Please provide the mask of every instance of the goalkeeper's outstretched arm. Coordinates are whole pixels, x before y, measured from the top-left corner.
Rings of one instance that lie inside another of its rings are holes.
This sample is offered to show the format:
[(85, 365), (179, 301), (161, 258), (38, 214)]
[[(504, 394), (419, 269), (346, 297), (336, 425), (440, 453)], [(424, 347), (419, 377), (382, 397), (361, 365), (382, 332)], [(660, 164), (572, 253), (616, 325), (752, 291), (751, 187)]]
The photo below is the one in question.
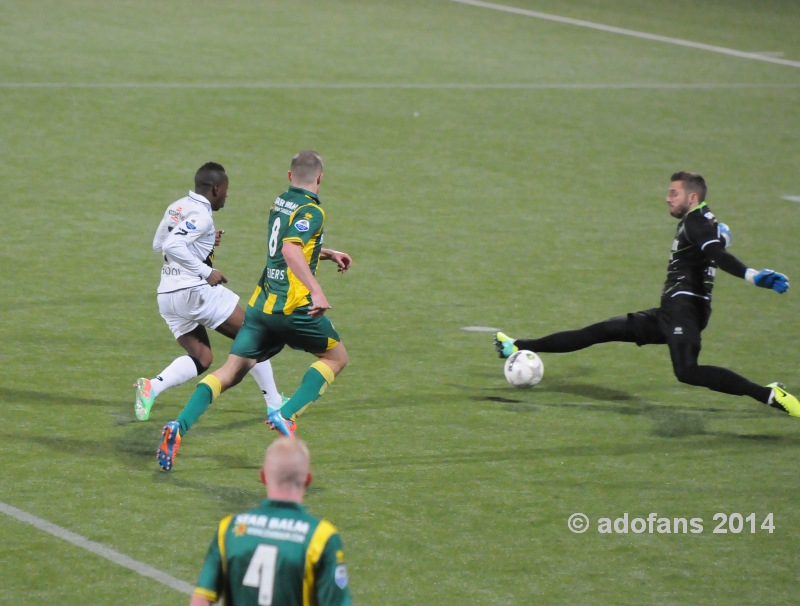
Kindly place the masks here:
[(711, 259), (715, 261), (720, 269), (737, 277), (742, 278), (759, 287), (772, 289), (781, 294), (788, 290), (789, 284), (787, 276), (769, 269), (757, 270), (749, 268), (730, 253), (725, 250), (721, 243), (713, 242), (706, 245), (704, 251)]

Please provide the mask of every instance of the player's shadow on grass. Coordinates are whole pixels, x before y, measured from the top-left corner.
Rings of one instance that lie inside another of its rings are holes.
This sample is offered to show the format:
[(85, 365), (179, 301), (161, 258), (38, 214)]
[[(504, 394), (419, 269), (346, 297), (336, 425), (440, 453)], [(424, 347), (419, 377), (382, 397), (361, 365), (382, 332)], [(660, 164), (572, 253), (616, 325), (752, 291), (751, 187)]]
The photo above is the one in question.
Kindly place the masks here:
[(144, 423), (138, 422), (125, 428), (125, 434), (111, 439), (111, 446), (117, 455), (121, 455), (124, 460), (130, 462), (132, 458), (141, 461), (152, 463), (155, 459), (156, 449), (161, 438), (161, 425), (156, 423)]
[(615, 402), (637, 402), (644, 403), (640, 398), (624, 391), (603, 386), (591, 384), (550, 382), (545, 386), (536, 388), (538, 391), (546, 393), (563, 393), (587, 398), (595, 400)]
[(129, 405), (119, 402), (102, 400), (71, 395), (23, 390), (0, 387), (0, 402), (6, 404), (17, 403), (35, 405), (89, 406), (110, 407), (118, 408)]
[[(510, 391), (508, 395), (481, 395), (471, 396), (472, 400), (495, 402), (503, 405), (502, 410), (515, 413), (528, 412), (535, 412), (542, 407), (559, 408), (570, 408), (631, 416), (639, 416), (651, 418), (654, 423), (648, 432), (651, 436), (663, 438), (679, 438), (702, 435), (769, 442), (784, 440), (783, 436), (748, 434), (739, 434), (728, 432), (710, 432), (706, 426), (706, 421), (710, 414), (717, 418), (763, 418), (769, 415), (769, 411), (757, 408), (747, 411), (719, 408), (701, 408), (685, 406), (672, 406), (656, 405), (623, 391), (590, 384), (564, 383), (557, 380), (549, 382), (546, 387), (538, 386), (532, 390)], [(562, 393), (610, 403), (608, 404), (587, 402), (565, 402), (559, 403), (530, 400), (531, 394)]]
[[(594, 384), (569, 383), (556, 380), (550, 382), (545, 386), (539, 386), (525, 390), (515, 390), (503, 388), (503, 395), (473, 395), (471, 399), (477, 401), (486, 401), (504, 404), (503, 410), (510, 412), (533, 412), (539, 407), (568, 408), (633, 416), (653, 416), (655, 424), (652, 434), (664, 437), (675, 437), (679, 435), (696, 435), (708, 432), (696, 429), (700, 414), (713, 414), (730, 418), (762, 418), (770, 412), (757, 408), (747, 411), (734, 409), (711, 407), (702, 408), (691, 406), (669, 406), (653, 404), (639, 397), (624, 391)], [(537, 394), (553, 394), (553, 393), (569, 395), (612, 404), (585, 402), (543, 402), (536, 399)], [(496, 394), (499, 388), (491, 388)]]
[(263, 415), (258, 417), (252, 417), (243, 420), (222, 424), (200, 426), (192, 429), (192, 435), (211, 435), (222, 431), (233, 430), (256, 427), (260, 425), (264, 427), (265, 431), (268, 431)]
[(137, 424), (128, 429), (124, 435), (94, 440), (53, 435), (46, 436), (14, 434), (3, 439), (9, 438), (39, 444), (59, 452), (73, 455), (106, 457), (110, 454), (117, 456), (126, 464), (141, 468), (155, 464), (156, 447), (160, 437), (160, 427), (153, 424)]
[[(571, 380), (582, 377), (592, 376), (597, 374), (597, 369), (589, 366), (578, 366), (567, 370), (563, 370), (558, 374), (562, 377), (567, 377)], [(472, 376), (483, 378), (498, 382), (503, 380), (502, 366), (499, 372), (490, 372), (474, 373)]]
[[(762, 447), (780, 447), (793, 450), (800, 446), (800, 436), (775, 435), (771, 436), (758, 436), (719, 432), (702, 432), (709, 439), (691, 440), (654, 440), (625, 444), (581, 444), (547, 447), (511, 447), (504, 449), (487, 449), (449, 454), (419, 455), (404, 455), (389, 457), (360, 458), (329, 464), (327, 468), (348, 471), (375, 469), (404, 469), (418, 467), (499, 462), (528, 460), (532, 461), (552, 459), (561, 460), (565, 457), (620, 457), (651, 454), (674, 453), (684, 455), (697, 451), (706, 454), (716, 451), (739, 451), (742, 447), (741, 439), (754, 443), (763, 442)], [(691, 433), (696, 434), (697, 426), (691, 426)], [(667, 431), (676, 432), (670, 426)]]
[(255, 476), (252, 488), (247, 488), (223, 486), (188, 480), (170, 473), (156, 472), (153, 477), (154, 483), (164, 483), (176, 487), (188, 489), (205, 493), (209, 499), (219, 503), (225, 511), (239, 511), (253, 508), (266, 497), (262, 486)]
[[(509, 412), (533, 412), (540, 406), (561, 407), (577, 407), (604, 412), (613, 412), (626, 415), (640, 415), (650, 407), (648, 403), (635, 396), (623, 391), (593, 384), (568, 383), (551, 382), (545, 387), (538, 386), (529, 390), (520, 390), (508, 391), (508, 395), (479, 395), (471, 396), (471, 400), (494, 402), (504, 404), (503, 409)], [(630, 403), (624, 405), (610, 406), (597, 404), (538, 402), (532, 402), (529, 398), (538, 394), (554, 394), (552, 393), (566, 394), (599, 401), (605, 401), (614, 403), (621, 402)]]
[[(160, 423), (136, 423), (125, 428), (125, 434), (111, 439), (111, 448), (127, 462), (134, 460), (146, 462), (148, 466), (155, 461), (155, 455), (157, 447), (160, 442), (162, 428)], [(206, 435), (212, 435), (225, 431), (263, 425), (263, 419), (259, 417), (221, 425), (195, 427), (192, 432), (193, 437), (201, 438)], [(237, 469), (259, 468), (243, 457), (232, 455), (218, 455), (211, 457), (217, 460), (224, 468)], [(269, 430), (264, 426), (265, 434)]]
[(701, 415), (679, 411), (665, 410), (650, 411), (648, 416), (652, 417), (654, 424), (651, 430), (650, 434), (657, 437), (674, 438), (695, 435), (705, 435), (708, 433), (705, 426), (705, 420)]

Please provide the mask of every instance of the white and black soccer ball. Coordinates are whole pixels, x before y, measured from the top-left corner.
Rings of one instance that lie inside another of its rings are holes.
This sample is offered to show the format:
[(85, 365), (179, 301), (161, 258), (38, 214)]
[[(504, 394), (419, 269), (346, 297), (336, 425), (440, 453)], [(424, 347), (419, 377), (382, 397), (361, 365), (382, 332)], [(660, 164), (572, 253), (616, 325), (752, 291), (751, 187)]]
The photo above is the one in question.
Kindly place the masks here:
[(532, 387), (540, 382), (543, 376), (544, 370), (544, 365), (541, 359), (536, 353), (526, 350), (521, 350), (512, 354), (506, 361), (504, 367), (505, 376), (509, 384), (515, 387), (520, 388)]

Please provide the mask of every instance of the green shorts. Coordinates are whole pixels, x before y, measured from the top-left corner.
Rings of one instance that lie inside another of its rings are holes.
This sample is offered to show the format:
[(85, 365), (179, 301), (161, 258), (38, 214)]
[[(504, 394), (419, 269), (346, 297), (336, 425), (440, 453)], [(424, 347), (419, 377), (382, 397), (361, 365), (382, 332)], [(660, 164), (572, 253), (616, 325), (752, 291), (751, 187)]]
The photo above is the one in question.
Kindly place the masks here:
[(296, 311), (288, 316), (281, 313), (267, 314), (257, 307), (248, 306), (243, 324), (232, 345), (230, 353), (241, 357), (263, 361), (276, 355), (287, 345), (294, 349), (316, 354), (324, 353), (337, 345), (342, 340), (326, 316), (316, 318), (309, 316), (306, 309)]

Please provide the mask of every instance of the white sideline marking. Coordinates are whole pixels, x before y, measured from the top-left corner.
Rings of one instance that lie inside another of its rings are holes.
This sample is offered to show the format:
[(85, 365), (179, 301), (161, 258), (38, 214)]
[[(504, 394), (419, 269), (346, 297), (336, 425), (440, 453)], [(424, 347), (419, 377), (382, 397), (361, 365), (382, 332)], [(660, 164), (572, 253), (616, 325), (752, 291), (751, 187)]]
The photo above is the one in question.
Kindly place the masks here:
[(39, 529), (44, 531), (133, 571), (143, 576), (148, 577), (185, 594), (192, 595), (194, 587), (190, 584), (173, 577), (168, 574), (93, 541), (87, 539), (64, 528), (2, 502), (0, 502), (0, 511), (18, 520), (32, 525)]
[(761, 53), (748, 52), (670, 37), (663, 36), (571, 18), (477, 0), (450, 0), (458, 3), (516, 14), (612, 33), (708, 51), (736, 57), (766, 62), (800, 68), (800, 61), (792, 61)]
[(492, 327), (482, 326), (464, 326), (460, 330), (471, 332), (498, 332), (500, 329)]
[(456, 83), (264, 83), (172, 83), (159, 82), (95, 83), (0, 82), (0, 89), (205, 89), (380, 89), (441, 90), (445, 89), (462, 90), (621, 90), (652, 89), (656, 90), (689, 89), (800, 89), (800, 83), (766, 83), (762, 84), (746, 83), (502, 83), (496, 84)]
[(788, 201), (800, 203), (800, 196), (790, 196), (786, 195), (788, 196), (782, 196), (782, 199)]

